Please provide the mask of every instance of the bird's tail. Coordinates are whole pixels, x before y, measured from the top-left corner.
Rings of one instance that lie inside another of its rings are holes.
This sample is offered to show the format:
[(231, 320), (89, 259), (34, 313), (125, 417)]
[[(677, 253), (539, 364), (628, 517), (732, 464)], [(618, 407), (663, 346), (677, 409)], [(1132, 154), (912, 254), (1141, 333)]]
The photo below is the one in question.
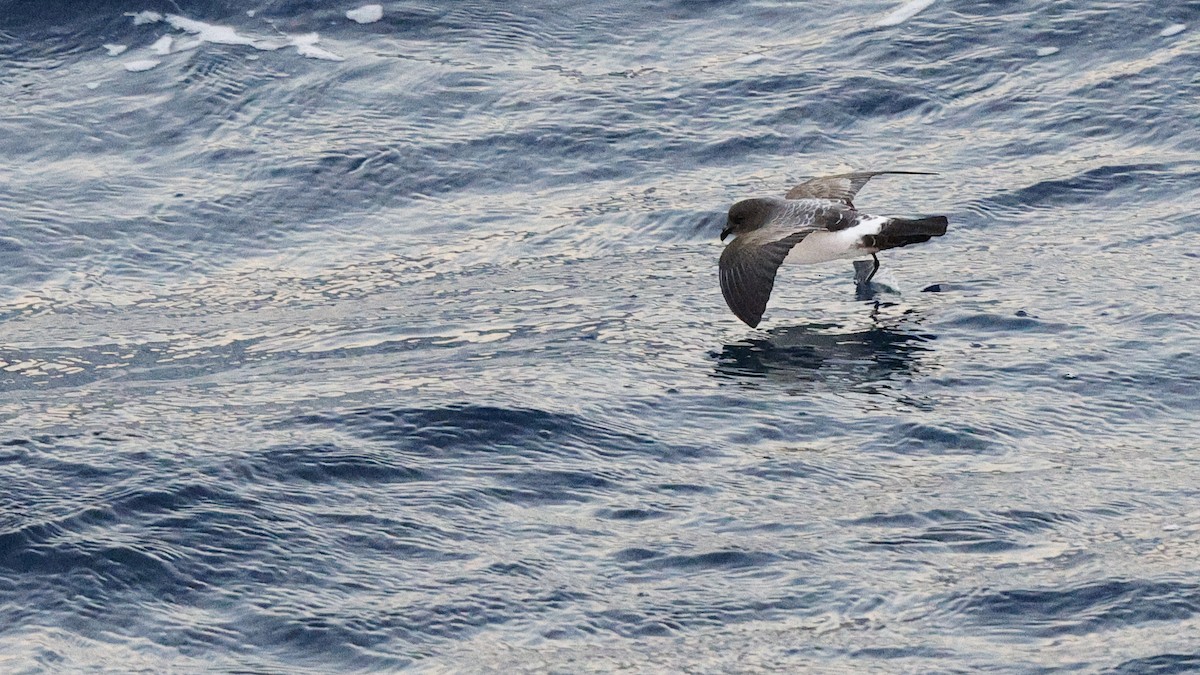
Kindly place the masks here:
[(932, 216), (918, 219), (889, 218), (882, 226), (878, 234), (864, 236), (862, 244), (866, 248), (878, 250), (884, 250), (924, 242), (935, 236), (942, 236), (947, 232), (948, 220), (945, 216)]

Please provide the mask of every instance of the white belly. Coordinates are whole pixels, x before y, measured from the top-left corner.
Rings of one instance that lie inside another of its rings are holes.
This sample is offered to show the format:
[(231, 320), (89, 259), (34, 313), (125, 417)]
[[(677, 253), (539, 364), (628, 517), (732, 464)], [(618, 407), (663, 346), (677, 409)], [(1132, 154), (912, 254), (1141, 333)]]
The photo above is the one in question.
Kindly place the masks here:
[(853, 227), (834, 232), (821, 231), (810, 234), (802, 241), (792, 248), (784, 262), (794, 264), (811, 264), (840, 259), (864, 257), (870, 254), (870, 250), (859, 247), (862, 236), (878, 234), (882, 225), (887, 219), (883, 217), (871, 217)]

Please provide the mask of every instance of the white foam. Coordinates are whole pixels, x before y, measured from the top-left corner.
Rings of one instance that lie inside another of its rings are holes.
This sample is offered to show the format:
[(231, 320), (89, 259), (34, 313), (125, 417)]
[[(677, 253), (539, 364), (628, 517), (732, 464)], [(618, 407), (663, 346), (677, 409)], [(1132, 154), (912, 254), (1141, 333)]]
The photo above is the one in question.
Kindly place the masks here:
[(310, 33), (291, 37), (289, 44), (296, 47), (297, 51), (301, 56), (318, 59), (334, 61), (344, 61), (344, 57), (338, 55), (316, 46), (319, 39), (318, 33)]
[(195, 49), (205, 42), (192, 36), (185, 36), (175, 40), (171, 52), (176, 53)]
[(1059, 48), (1050, 46), (1037, 49), (1036, 54), (1040, 57), (1050, 56), (1059, 52)]
[(143, 59), (125, 62), (123, 65), (125, 69), (130, 72), (140, 72), (147, 71), (156, 67), (161, 64), (161, 61), (154, 59)]
[(85, 84), (86, 88), (90, 90), (94, 90), (98, 88), (101, 84), (98, 82), (89, 82)]
[[(293, 45), (302, 57), (333, 61), (344, 61), (344, 57), (318, 46), (319, 35), (315, 33), (294, 36), (284, 35), (282, 39), (261, 39), (240, 34), (232, 27), (213, 24), (174, 14), (162, 15), (155, 12), (145, 11), (126, 15), (133, 17), (135, 24), (153, 23), (164, 20), (174, 28), (187, 33), (187, 37), (176, 39), (171, 36), (164, 36), (150, 46), (150, 50), (160, 56), (182, 51), (193, 49), (206, 42), (215, 44), (248, 46), (261, 51), (272, 51)], [(126, 69), (137, 72), (158, 66), (160, 62), (152, 59), (130, 61), (125, 64)], [(111, 54), (116, 54), (110, 49)]]
[(157, 55), (165, 55), (170, 54), (173, 41), (173, 38), (169, 35), (164, 35), (148, 48)]
[(217, 44), (252, 46), (258, 48), (258, 42), (252, 38), (238, 34), (233, 28), (208, 23), (172, 14), (167, 16), (166, 20), (172, 27), (194, 35), (201, 41)]
[(358, 23), (363, 24), (371, 23), (381, 20), (383, 13), (383, 9), (381, 5), (377, 4), (369, 4), (346, 12), (346, 17)]
[(1186, 30), (1187, 26), (1188, 25), (1180, 23), (1178, 24), (1174, 24), (1164, 29), (1160, 32), (1160, 37), (1170, 37), (1178, 34)]
[(251, 9), (246, 11), (247, 16), (251, 18), (254, 18), (256, 14), (256, 10)]
[(117, 44), (104, 44), (103, 47), (107, 52), (109, 56), (118, 56), (124, 52), (129, 48), (125, 45)]
[(134, 25), (140, 25), (156, 23), (163, 19), (163, 15), (157, 12), (151, 11), (143, 11), (136, 13), (126, 13), (125, 16), (133, 17)]
[(875, 27), (887, 27), (899, 25), (910, 19), (934, 3), (937, 0), (910, 0), (892, 12), (882, 18), (875, 23)]

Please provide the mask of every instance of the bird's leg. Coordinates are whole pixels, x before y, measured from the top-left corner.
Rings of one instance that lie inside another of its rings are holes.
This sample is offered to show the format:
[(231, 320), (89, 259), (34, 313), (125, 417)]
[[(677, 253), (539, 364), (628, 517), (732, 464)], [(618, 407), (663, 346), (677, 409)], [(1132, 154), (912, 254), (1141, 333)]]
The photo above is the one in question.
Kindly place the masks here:
[(873, 277), (880, 267), (880, 263), (875, 253), (872, 253), (873, 264), (873, 268), (871, 272), (864, 281), (864, 283), (870, 282)]

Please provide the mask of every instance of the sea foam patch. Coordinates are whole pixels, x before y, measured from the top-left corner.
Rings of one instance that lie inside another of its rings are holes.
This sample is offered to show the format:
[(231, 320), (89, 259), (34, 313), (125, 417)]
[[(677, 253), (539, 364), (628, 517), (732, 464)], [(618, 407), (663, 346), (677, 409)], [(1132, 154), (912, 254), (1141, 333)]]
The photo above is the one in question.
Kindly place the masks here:
[(175, 40), (169, 35), (164, 35), (148, 48), (157, 55), (167, 55), (171, 53), (172, 44)]
[(875, 23), (875, 27), (889, 27), (899, 25), (909, 20), (925, 9), (934, 4), (935, 0), (910, 0), (882, 18)]
[(131, 13), (126, 13), (125, 16), (129, 16), (133, 18), (134, 25), (140, 25), (156, 23), (163, 19), (163, 15), (157, 12), (151, 11), (141, 11), (143, 12)]
[(360, 24), (372, 23), (378, 21), (382, 18), (383, 12), (382, 5), (376, 4), (369, 4), (346, 12), (346, 17)]
[(156, 59), (138, 59), (124, 62), (123, 67), (130, 72), (142, 72), (150, 70), (161, 64), (161, 61)]
[(344, 58), (315, 45), (319, 40), (319, 36), (316, 32), (303, 35), (292, 36), (288, 44), (296, 47), (298, 53), (302, 56), (310, 58), (334, 61), (343, 61)]
[(177, 29), (193, 35), (202, 42), (230, 45), (243, 45), (263, 49), (274, 49), (279, 47), (269, 46), (266, 42), (258, 41), (253, 38), (239, 34), (236, 30), (231, 27), (216, 25), (176, 15), (167, 15), (166, 20), (168, 24)]
[[(260, 51), (273, 51), (290, 46), (296, 48), (298, 54), (306, 58), (334, 61), (343, 61), (344, 57), (317, 45), (320, 39), (317, 33), (293, 35), (282, 34), (282, 38), (262, 38), (243, 34), (233, 27), (213, 24), (176, 14), (164, 15), (150, 10), (125, 15), (132, 17), (135, 25), (145, 25), (165, 22), (173, 28), (187, 34), (186, 38), (177, 40), (169, 35), (162, 36), (147, 49), (157, 57), (196, 48), (204, 43), (239, 46), (247, 46)], [(137, 72), (155, 67), (161, 62), (154, 59), (146, 58), (124, 63), (126, 70)], [(114, 53), (110, 46), (105, 45), (111, 55), (119, 54), (123, 49)], [(383, 7), (376, 6), (381, 17)]]

